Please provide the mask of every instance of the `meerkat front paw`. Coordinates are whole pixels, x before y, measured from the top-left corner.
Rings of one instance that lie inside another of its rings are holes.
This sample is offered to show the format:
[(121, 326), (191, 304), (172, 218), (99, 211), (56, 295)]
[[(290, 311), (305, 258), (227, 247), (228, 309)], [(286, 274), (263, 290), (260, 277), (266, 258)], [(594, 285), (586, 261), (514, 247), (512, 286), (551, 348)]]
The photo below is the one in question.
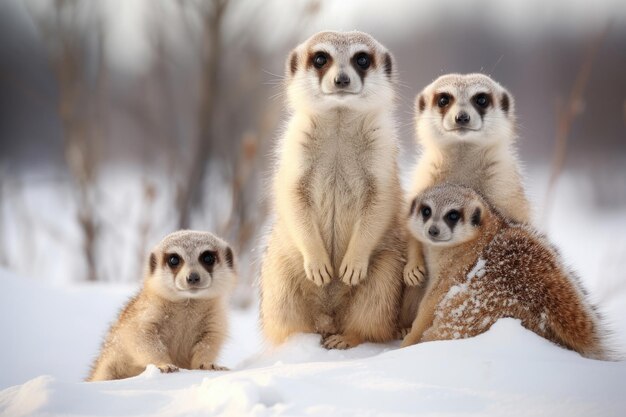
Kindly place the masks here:
[(211, 364), (201, 364), (199, 367), (199, 369), (203, 370), (222, 371), (229, 371), (229, 368), (210, 363)]
[(402, 340), (410, 333), (411, 329), (410, 327), (406, 328), (402, 328), (398, 330), (396, 334), (396, 338), (399, 340)]
[(305, 259), (304, 263), (304, 267), (307, 278), (315, 283), (316, 285), (321, 286), (328, 284), (331, 281), (333, 273), (333, 269), (329, 259), (327, 256), (326, 259)]
[(322, 345), (327, 349), (339, 349), (343, 350), (351, 348), (357, 346), (361, 342), (358, 338), (340, 334), (336, 334), (334, 335), (330, 335), (322, 339)]
[(161, 372), (162, 373), (169, 373), (178, 372), (179, 370), (180, 369), (176, 366), (172, 364), (160, 364), (162, 365), (157, 365), (157, 367)]
[(339, 276), (346, 285), (351, 285), (351, 286), (359, 284), (367, 275), (368, 267), (368, 259), (359, 259), (349, 258), (347, 255), (344, 259), (340, 268), (340, 274)]
[(409, 286), (415, 286), (422, 285), (425, 280), (425, 268), (417, 263), (406, 264), (403, 274), (405, 284)]

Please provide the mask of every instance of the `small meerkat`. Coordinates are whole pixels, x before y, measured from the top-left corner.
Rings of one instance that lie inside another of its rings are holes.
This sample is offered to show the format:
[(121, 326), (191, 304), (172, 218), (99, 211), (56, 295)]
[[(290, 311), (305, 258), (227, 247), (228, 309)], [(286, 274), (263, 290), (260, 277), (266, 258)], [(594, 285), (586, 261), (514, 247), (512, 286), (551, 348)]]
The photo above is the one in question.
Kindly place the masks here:
[(400, 220), (403, 202), (396, 161), (398, 149), (393, 111), (396, 84), (393, 59), (389, 51), (369, 35), (361, 32), (336, 32), (328, 31), (315, 34), (292, 51), (286, 63), (286, 86), (291, 116), (278, 148), (278, 162), (273, 182), (275, 219), (262, 265), (260, 281), (262, 330), (269, 341), (277, 345), (296, 332), (319, 333), (326, 348), (350, 348), (365, 341), (382, 342), (395, 338), (405, 252), (404, 226)]
[[(531, 211), (522, 182), (515, 144), (516, 134), (514, 103), (512, 95), (504, 88), (488, 76), (481, 74), (449, 74), (440, 77), (424, 89), (416, 98), (415, 118), (417, 139), (422, 148), (422, 154), (416, 167), (409, 196), (413, 197), (428, 187), (444, 183), (452, 183), (468, 186), (478, 191), (507, 218), (522, 222), (531, 222)], [(401, 316), (401, 327), (407, 328), (414, 318), (422, 289), (410, 287), (422, 284), (428, 273), (425, 267), (420, 243), (409, 235), (407, 242), (407, 262), (403, 274), (406, 285)]]
[(164, 373), (174, 372), (181, 368), (190, 369), (227, 370), (214, 362), (225, 339), (227, 331), (227, 307), (225, 298), (235, 284), (236, 276), (233, 253), (225, 241), (207, 232), (181, 230), (166, 236), (152, 251), (147, 262), (143, 288), (125, 307), (109, 331), (87, 381), (96, 381), (128, 378), (140, 374), (148, 364), (154, 364)]
[(507, 220), (472, 189), (457, 185), (445, 184), (428, 189), (414, 200), (408, 227), (413, 236), (423, 243), (429, 276), (424, 297), (411, 330), (402, 343), (402, 347), (425, 341), (458, 339), (475, 336), (486, 331), (500, 318), (509, 317), (519, 319), (524, 327), (553, 342), (591, 358), (607, 358), (607, 351), (604, 346), (605, 333), (598, 314), (588, 301), (584, 290), (576, 276), (565, 267), (557, 251), (545, 237), (528, 225)]

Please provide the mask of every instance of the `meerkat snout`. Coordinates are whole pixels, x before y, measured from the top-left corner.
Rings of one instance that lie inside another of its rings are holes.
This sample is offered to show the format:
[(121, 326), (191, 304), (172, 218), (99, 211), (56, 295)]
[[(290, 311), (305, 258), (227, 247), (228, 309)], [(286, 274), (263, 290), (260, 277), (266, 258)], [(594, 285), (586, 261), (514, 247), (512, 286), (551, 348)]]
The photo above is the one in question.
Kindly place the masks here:
[(187, 283), (193, 286), (197, 285), (201, 280), (199, 273), (193, 272), (187, 277)]
[(340, 88), (344, 88), (350, 85), (350, 77), (345, 73), (340, 71), (339, 75), (336, 76), (334, 80), (335, 84), (336, 87)]
[(458, 125), (463, 126), (468, 125), (471, 119), (470, 115), (464, 111), (460, 111), (455, 117), (455, 121)]

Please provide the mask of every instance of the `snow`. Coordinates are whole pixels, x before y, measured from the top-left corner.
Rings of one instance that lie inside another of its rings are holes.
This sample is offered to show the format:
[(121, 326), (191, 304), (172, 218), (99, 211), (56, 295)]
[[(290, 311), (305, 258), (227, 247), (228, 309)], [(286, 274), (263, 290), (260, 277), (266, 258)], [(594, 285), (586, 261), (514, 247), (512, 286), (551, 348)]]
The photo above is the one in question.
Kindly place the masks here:
[(367, 343), (347, 351), (328, 351), (321, 347), (317, 335), (297, 335), (278, 348), (265, 347), (258, 332), (257, 311), (233, 312), (231, 319), (231, 337), (218, 363), (232, 368), (227, 372), (188, 371), (162, 375), (153, 365), (138, 377), (125, 380), (90, 383), (82, 382), (109, 321), (114, 318), (118, 308), (135, 289), (131, 287), (107, 286), (51, 287), (44, 283), (18, 278), (0, 269), (0, 330), (4, 336), (0, 358), (0, 416), (126, 416), (249, 415), (254, 416), (299, 415), (318, 416), (341, 415), (533, 416), (622, 416), (626, 410), (623, 388), (626, 381), (626, 362), (605, 362), (590, 360), (556, 346), (523, 328), (518, 321), (511, 319), (500, 320), (487, 332), (473, 339), (426, 343), (399, 350), (399, 342), (384, 344)]

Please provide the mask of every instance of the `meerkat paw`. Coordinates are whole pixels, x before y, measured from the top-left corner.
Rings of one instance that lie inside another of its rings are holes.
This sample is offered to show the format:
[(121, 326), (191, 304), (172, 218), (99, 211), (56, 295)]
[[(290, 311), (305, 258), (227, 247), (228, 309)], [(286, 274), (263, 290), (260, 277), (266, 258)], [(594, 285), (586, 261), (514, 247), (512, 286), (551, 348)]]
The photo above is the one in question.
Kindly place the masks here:
[(410, 333), (411, 329), (410, 327), (406, 328), (402, 328), (398, 330), (396, 334), (396, 338), (399, 340), (402, 340)]
[(336, 334), (322, 338), (322, 345), (327, 349), (340, 349), (342, 350), (351, 348), (357, 346), (361, 342), (358, 338), (340, 334)]
[(407, 264), (404, 269), (403, 275), (405, 284), (409, 286), (415, 286), (422, 285), (425, 280), (425, 273), (424, 268), (417, 264)]
[(314, 260), (305, 260), (304, 265), (305, 272), (308, 279), (314, 282), (316, 285), (321, 286), (328, 284), (331, 281), (333, 273), (333, 269), (329, 258), (320, 260), (316, 259)]
[(347, 256), (343, 261), (340, 270), (340, 277), (345, 284), (353, 286), (358, 284), (366, 277), (368, 268), (368, 260), (356, 259), (350, 259), (349, 260)]
[(157, 365), (157, 367), (161, 372), (162, 373), (169, 373), (178, 372), (179, 370), (180, 369), (176, 366), (172, 364), (160, 364), (162, 365)]
[(212, 363), (208, 364), (201, 364), (199, 367), (199, 369), (203, 370), (220, 371), (229, 371), (230, 369), (226, 367), (217, 365)]

